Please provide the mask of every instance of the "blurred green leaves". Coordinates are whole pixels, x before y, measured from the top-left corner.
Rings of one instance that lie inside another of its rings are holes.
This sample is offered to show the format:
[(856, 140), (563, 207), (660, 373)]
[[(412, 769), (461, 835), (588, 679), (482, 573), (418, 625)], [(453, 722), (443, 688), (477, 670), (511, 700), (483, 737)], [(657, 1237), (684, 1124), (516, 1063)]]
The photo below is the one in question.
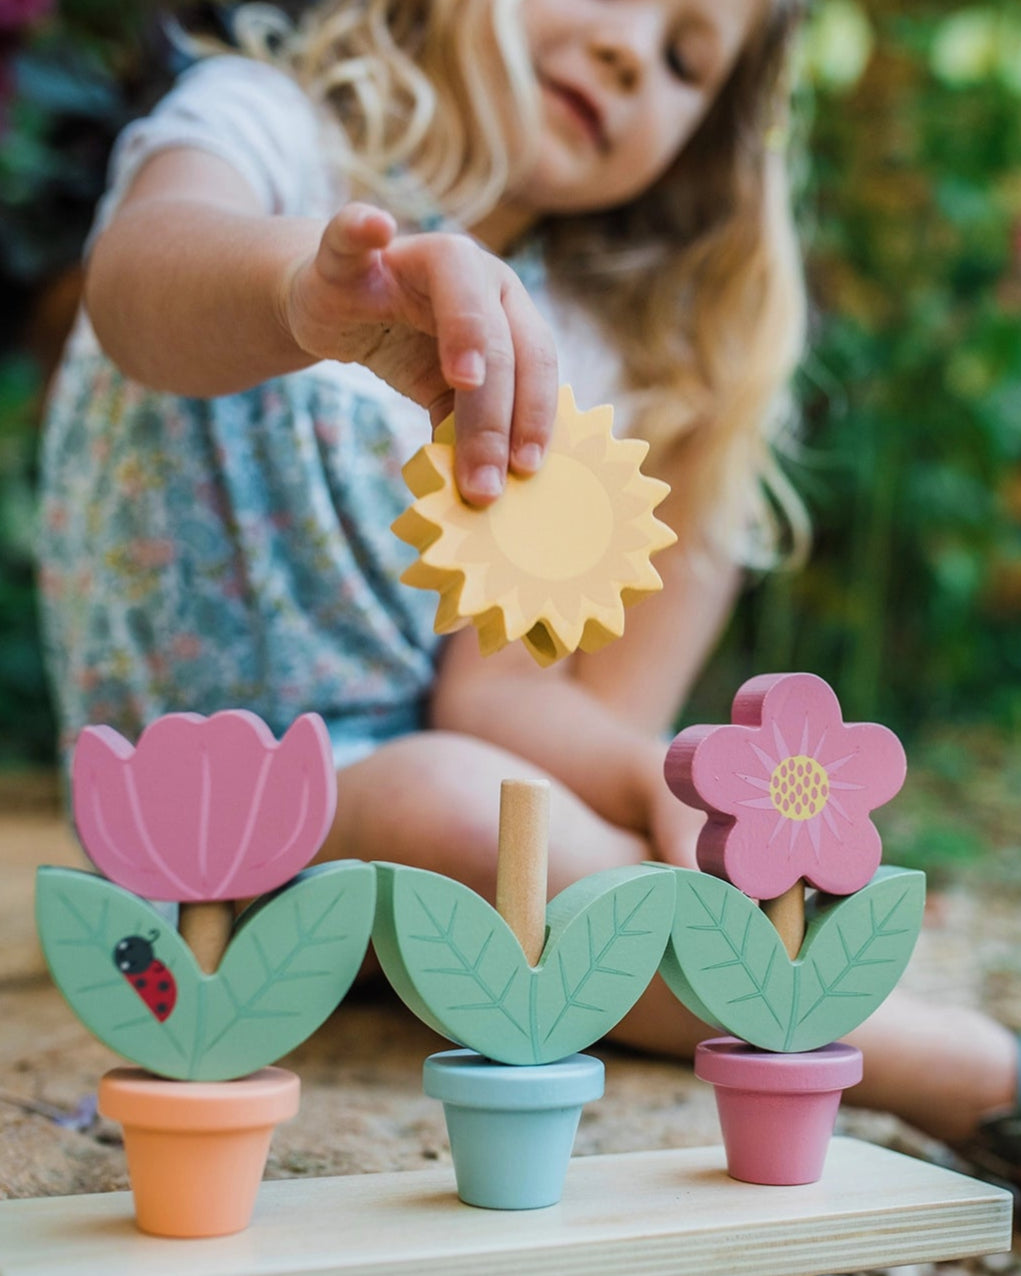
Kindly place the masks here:
[[(814, 312), (810, 350), (799, 380), (805, 444), (791, 471), (811, 507), (818, 541), (807, 571), (761, 581), (746, 598), (711, 677), (710, 696), (761, 669), (812, 669), (832, 681), (850, 718), (879, 719), (914, 739), (935, 722), (981, 720), (1012, 728), (1021, 724), (1021, 103), (1013, 74), (1021, 15), (1012, 2), (975, 7), (910, 0), (826, 0), (814, 7), (806, 35), (799, 103), (811, 157), (801, 203)], [(703, 695), (686, 717), (703, 717)]]
[(78, 261), (96, 200), (102, 191), (108, 154), (116, 133), (130, 119), (147, 93), (158, 91), (151, 7), (145, 0), (62, 0), (59, 6), (27, 6), (17, 27), (10, 28), (0, 53), (0, 101), (0, 279), (7, 303), (0, 312), (0, 735), (0, 766), (51, 763), (55, 755), (56, 733), (42, 662), (34, 573), (38, 433), (50, 347), (61, 338), (52, 317), (47, 295), (62, 273)]
[(160, 40), (151, 5), (144, 0), (62, 0), (54, 16), (24, 31), (11, 56), (13, 94), (7, 110), (7, 126), (0, 137), (0, 270), (18, 284), (31, 287), (78, 259), (96, 200), (102, 192), (109, 150), (118, 132), (168, 79), (158, 72)]
[(873, 27), (866, 11), (856, 0), (829, 0), (812, 8), (801, 43), (801, 69), (803, 75), (818, 87), (831, 91), (840, 92), (853, 87), (861, 77), (871, 57), (875, 42)]
[(971, 6), (954, 9), (938, 26), (931, 47), (931, 65), (933, 73), (946, 84), (957, 87), (978, 85), (984, 82), (997, 81), (1010, 91), (1021, 97), (1021, 14), (990, 6)]
[(39, 384), (38, 370), (29, 359), (13, 357), (0, 362), (0, 635), (0, 765), (49, 762), (54, 754), (56, 729), (49, 703), (41, 653), (34, 584), (35, 472), (35, 442)]

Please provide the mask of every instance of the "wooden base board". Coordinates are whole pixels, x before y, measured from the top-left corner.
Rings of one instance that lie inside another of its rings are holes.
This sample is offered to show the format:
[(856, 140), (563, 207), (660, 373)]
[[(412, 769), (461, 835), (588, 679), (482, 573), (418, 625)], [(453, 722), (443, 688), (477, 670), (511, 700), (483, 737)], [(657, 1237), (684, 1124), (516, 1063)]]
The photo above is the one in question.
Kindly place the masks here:
[(353, 1276), (512, 1276), (527, 1270), (532, 1276), (608, 1276), (624, 1272), (668, 1276), (811, 1276), (1006, 1251), (1011, 1246), (1011, 1201), (1008, 1193), (955, 1173), (855, 1140), (835, 1139), (822, 1182), (804, 1187), (755, 1187), (726, 1176), (722, 1148), (714, 1147), (575, 1158), (560, 1205), (534, 1212), (496, 1212), (466, 1207), (457, 1200), (449, 1166), (422, 1171), (263, 1183), (250, 1229), (235, 1236), (208, 1240), (175, 1241), (144, 1236), (134, 1226), (130, 1193), (0, 1202), (0, 1276), (239, 1276)]

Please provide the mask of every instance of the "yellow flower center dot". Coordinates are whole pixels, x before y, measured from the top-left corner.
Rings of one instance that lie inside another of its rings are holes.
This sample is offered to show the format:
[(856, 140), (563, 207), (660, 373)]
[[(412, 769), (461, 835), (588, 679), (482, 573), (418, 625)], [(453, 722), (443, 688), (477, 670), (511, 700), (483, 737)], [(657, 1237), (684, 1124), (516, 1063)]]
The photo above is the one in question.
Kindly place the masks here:
[(512, 476), (508, 481), (515, 488), (513, 500), (500, 500), (488, 509), (492, 537), (508, 560), (522, 573), (543, 580), (566, 580), (586, 574), (601, 562), (609, 547), (614, 533), (614, 508), (604, 485), (590, 467), (568, 456), (550, 453), (538, 474), (523, 480)]
[(783, 759), (773, 770), (770, 781), (770, 796), (776, 810), (786, 818), (802, 821), (812, 818), (820, 813), (825, 806), (829, 795), (829, 778), (827, 772), (814, 758), (803, 755), (795, 755)]

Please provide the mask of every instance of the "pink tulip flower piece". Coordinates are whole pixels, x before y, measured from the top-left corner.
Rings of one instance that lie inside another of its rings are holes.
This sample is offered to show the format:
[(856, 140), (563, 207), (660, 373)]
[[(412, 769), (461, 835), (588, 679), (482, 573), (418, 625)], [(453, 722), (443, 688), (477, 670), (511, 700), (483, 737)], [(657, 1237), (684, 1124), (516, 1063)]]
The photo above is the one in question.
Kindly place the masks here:
[(728, 880), (753, 899), (767, 900), (781, 896), (801, 878), (824, 892), (846, 896), (864, 887), (881, 861), (881, 839), (868, 814), (891, 799), (902, 788), (907, 759), (895, 733), (877, 724), (844, 724), (838, 698), (826, 682), (811, 673), (761, 675), (745, 683), (735, 696), (731, 725), (691, 726), (676, 736), (668, 751), (664, 769), (668, 786), (682, 801), (706, 811), (709, 817), (698, 839), (697, 856), (701, 869)]
[(111, 727), (86, 727), (77, 740), (72, 763), (73, 812), (79, 836), (92, 861), (105, 876), (132, 892), (154, 900), (188, 902), (236, 900), (262, 894), (284, 884), (303, 869), (321, 845), (331, 825), (336, 806), (336, 783), (329, 736), (322, 719), (312, 713), (299, 717), (279, 742), (259, 716), (243, 710), (229, 710), (206, 717), (190, 713), (167, 714), (145, 728), (135, 748)]

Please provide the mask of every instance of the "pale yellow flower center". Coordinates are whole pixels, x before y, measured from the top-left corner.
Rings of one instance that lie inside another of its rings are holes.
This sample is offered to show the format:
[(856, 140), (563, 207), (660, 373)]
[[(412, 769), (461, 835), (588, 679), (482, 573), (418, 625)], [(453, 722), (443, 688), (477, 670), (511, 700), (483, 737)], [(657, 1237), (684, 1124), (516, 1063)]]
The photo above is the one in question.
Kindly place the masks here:
[(819, 814), (825, 806), (829, 795), (829, 778), (827, 772), (814, 758), (803, 755), (794, 755), (782, 760), (775, 768), (770, 778), (770, 796), (774, 806), (781, 815), (793, 820), (807, 820)]

